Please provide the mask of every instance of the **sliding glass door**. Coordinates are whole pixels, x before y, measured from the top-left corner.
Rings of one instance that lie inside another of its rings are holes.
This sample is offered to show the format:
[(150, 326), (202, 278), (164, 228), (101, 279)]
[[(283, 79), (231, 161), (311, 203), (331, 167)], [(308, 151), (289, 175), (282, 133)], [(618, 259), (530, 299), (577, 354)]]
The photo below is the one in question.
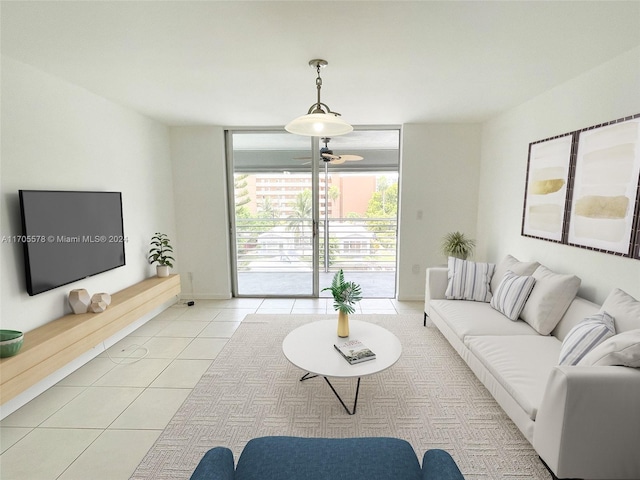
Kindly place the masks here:
[[(321, 286), (329, 286), (334, 273), (342, 269), (347, 279), (361, 285), (364, 296), (368, 298), (394, 298), (396, 282), (396, 256), (399, 150), (399, 129), (382, 129), (378, 130), (359, 130), (343, 136), (332, 138), (328, 143), (328, 148), (338, 157), (337, 161), (321, 161), (318, 172), (319, 196), (319, 281)], [(320, 292), (320, 296), (331, 296), (330, 292)]]
[(361, 283), (366, 297), (395, 297), (395, 284), (399, 143), (399, 129), (362, 130), (328, 140), (296, 136), (279, 131), (234, 130), (227, 133), (227, 147), (229, 180), (234, 296), (323, 296), (328, 293), (319, 291), (330, 284), (333, 274), (342, 268), (351, 280)]
[(234, 131), (228, 133), (227, 144), (231, 159), (229, 189), (232, 194), (232, 244), (234, 248), (235, 294), (255, 296), (312, 296), (314, 292), (314, 275), (317, 246), (316, 236), (317, 230), (314, 212), (318, 208), (314, 199), (315, 181), (312, 145), (308, 138), (277, 132)]

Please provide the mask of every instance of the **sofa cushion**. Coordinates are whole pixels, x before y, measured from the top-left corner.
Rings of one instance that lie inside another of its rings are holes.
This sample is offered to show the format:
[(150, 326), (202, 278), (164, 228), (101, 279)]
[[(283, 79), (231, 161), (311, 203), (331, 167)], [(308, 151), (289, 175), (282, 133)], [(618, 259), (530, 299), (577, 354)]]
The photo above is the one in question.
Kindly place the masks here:
[(619, 288), (613, 289), (605, 300), (600, 311), (606, 311), (615, 318), (615, 326), (617, 333), (640, 328), (640, 302)]
[(278, 437), (257, 437), (249, 441), (239, 457), (234, 478), (240, 480), (288, 480), (295, 478), (310, 480), (322, 480), (338, 478), (362, 478), (382, 480), (402, 478), (408, 480), (422, 480), (421, 467), (412, 446), (405, 440), (381, 437), (373, 438), (322, 438)]
[(426, 451), (423, 457), (422, 470), (423, 468), (423, 480), (464, 480), (463, 476), (454, 460), (448, 452), (440, 449), (431, 449)]
[(585, 355), (577, 365), (584, 366), (623, 366), (636, 368), (640, 368), (640, 329), (636, 329), (620, 333), (609, 338), (597, 346)]
[(447, 299), (468, 300), (483, 302), (489, 302), (491, 299), (490, 281), (494, 273), (495, 265), (490, 263), (478, 263), (464, 260), (453, 257), (448, 257), (448, 285), (445, 294)]
[(507, 255), (501, 262), (496, 265), (493, 277), (491, 281), (491, 291), (495, 293), (505, 273), (509, 270), (520, 276), (531, 276), (540, 264), (537, 262), (521, 262), (511, 255)]
[(543, 397), (547, 381), (551, 371), (557, 364), (561, 346), (561, 342), (554, 337), (548, 336), (542, 336), (536, 335), (498, 336), (467, 337), (467, 345), (471, 352), (504, 389), (508, 392), (527, 414), (531, 420), (535, 420), (538, 408)]
[(522, 321), (511, 321), (502, 314), (494, 309), (489, 304), (470, 301), (438, 300), (432, 300), (430, 304), (432, 315), (437, 315), (446, 323), (459, 339), (463, 341), (468, 336), (491, 335), (539, 335), (529, 325)]
[(592, 316), (586, 318), (572, 329), (563, 341), (559, 361), (559, 365), (577, 365), (587, 353), (599, 344), (615, 334), (614, 323), (614, 319), (607, 312), (600, 312)]
[(520, 317), (542, 335), (549, 335), (559, 322), (576, 295), (581, 282), (580, 278), (573, 275), (566, 275), (558, 274), (540, 265), (532, 275), (537, 281), (521, 313)]
[(551, 334), (562, 341), (573, 327), (579, 323), (585, 318), (595, 314), (600, 311), (601, 306), (583, 298), (576, 296), (563, 316), (561, 320)]
[(507, 271), (491, 300), (490, 305), (511, 320), (517, 320), (535, 284), (535, 279), (530, 276), (519, 276), (511, 271)]
[(209, 480), (214, 479), (218, 480), (233, 479), (235, 470), (233, 454), (229, 448), (219, 446), (208, 450), (202, 458), (190, 478), (190, 480)]

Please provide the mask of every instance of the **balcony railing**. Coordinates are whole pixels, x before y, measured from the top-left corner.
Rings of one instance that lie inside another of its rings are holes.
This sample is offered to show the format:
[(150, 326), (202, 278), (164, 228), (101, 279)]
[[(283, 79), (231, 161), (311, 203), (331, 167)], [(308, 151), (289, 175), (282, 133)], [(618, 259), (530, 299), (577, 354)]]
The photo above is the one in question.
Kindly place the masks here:
[[(238, 272), (273, 272), (277, 271), (292, 272), (311, 271), (313, 250), (312, 221), (308, 218), (269, 219), (265, 218), (236, 218), (236, 243)], [(396, 242), (397, 222), (395, 218), (329, 218), (326, 233), (324, 220), (319, 222), (319, 235), (320, 267), (321, 271), (334, 271), (341, 268), (347, 271), (394, 271), (396, 263)]]

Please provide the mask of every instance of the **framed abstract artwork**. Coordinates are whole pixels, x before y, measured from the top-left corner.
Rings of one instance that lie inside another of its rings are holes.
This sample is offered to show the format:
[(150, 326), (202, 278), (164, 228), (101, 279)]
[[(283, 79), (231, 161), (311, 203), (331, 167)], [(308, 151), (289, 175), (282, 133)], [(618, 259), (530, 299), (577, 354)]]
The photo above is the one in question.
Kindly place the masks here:
[(639, 227), (638, 222), (640, 167), (640, 116), (636, 115), (604, 124), (584, 129), (578, 132), (575, 167), (570, 204), (570, 211), (567, 244), (623, 256), (637, 256), (636, 239)]
[(562, 243), (567, 210), (567, 199), (572, 154), (574, 147), (575, 133), (571, 133), (531, 143), (529, 149), (522, 230), (523, 235)]

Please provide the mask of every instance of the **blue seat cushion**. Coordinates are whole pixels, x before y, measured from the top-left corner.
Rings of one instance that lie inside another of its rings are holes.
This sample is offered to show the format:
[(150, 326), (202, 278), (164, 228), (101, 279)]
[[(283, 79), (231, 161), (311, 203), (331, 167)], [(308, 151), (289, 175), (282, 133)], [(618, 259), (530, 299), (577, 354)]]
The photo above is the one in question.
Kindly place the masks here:
[(236, 467), (235, 480), (289, 480), (297, 478), (308, 480), (331, 480), (362, 478), (369, 480), (420, 480), (422, 476), (418, 459), (411, 445), (404, 440), (384, 437), (331, 439), (273, 436), (253, 439), (248, 442), (240, 456)]
[(463, 476), (452, 457), (446, 451), (438, 449), (432, 449), (424, 453), (423, 460), (423, 480), (464, 480)]
[(215, 447), (206, 452), (189, 480), (233, 480), (235, 475), (234, 460), (232, 451), (225, 447)]

